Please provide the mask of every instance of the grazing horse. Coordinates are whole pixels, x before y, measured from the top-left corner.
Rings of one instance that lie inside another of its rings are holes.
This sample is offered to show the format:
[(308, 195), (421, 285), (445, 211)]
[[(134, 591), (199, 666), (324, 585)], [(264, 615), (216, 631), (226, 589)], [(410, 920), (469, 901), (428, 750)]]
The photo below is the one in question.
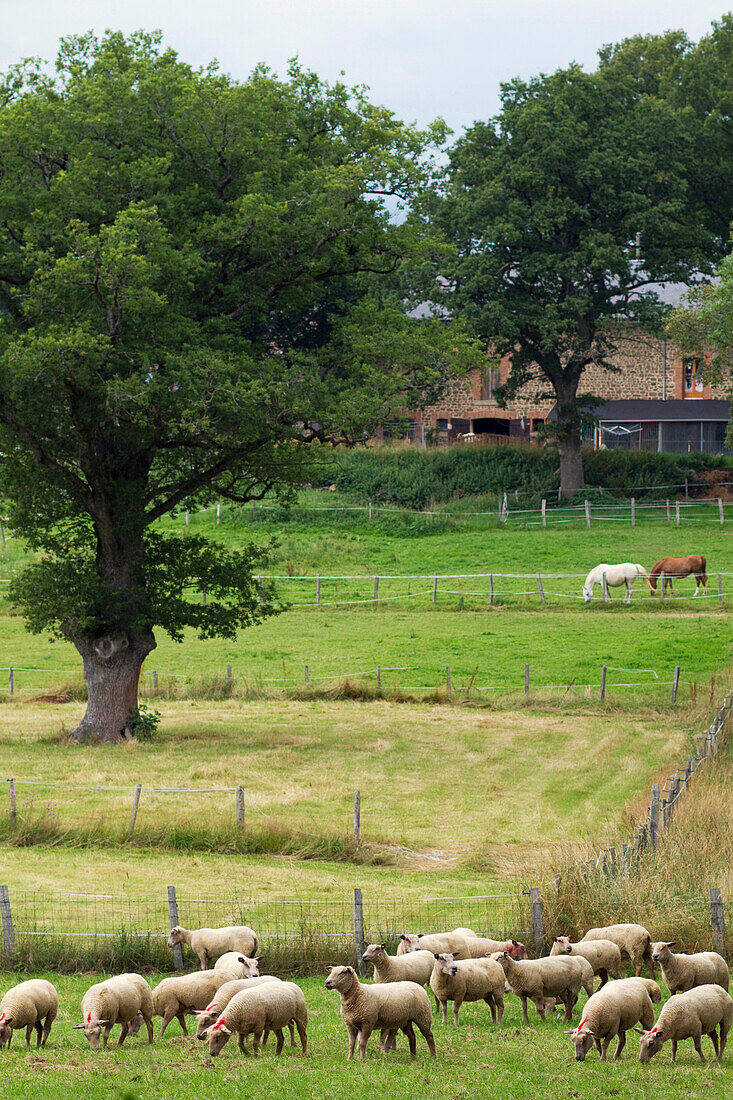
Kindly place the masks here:
[(582, 590), (582, 594), (586, 603), (591, 602), (595, 584), (603, 586), (603, 578), (605, 573), (607, 587), (619, 587), (624, 584), (626, 588), (624, 603), (630, 603), (631, 599), (633, 582), (639, 575), (648, 580), (645, 568), (637, 563), (626, 562), (618, 564), (600, 564), (589, 572)]
[(682, 558), (665, 557), (655, 564), (648, 577), (647, 582), (651, 591), (656, 591), (657, 579), (661, 576), (663, 580), (662, 596), (666, 593), (667, 585), (673, 593), (672, 578), (682, 578), (694, 574), (697, 586), (693, 596), (697, 596), (701, 586), (705, 590), (707, 585), (708, 577), (706, 571), (706, 558), (702, 555), (689, 555)]

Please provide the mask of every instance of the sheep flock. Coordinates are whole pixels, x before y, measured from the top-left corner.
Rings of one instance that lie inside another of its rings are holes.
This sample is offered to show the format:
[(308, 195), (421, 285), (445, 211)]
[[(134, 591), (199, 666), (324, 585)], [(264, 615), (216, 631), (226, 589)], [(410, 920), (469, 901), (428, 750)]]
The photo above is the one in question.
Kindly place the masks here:
[[(430, 1057), (438, 1055), (428, 988), (432, 991), (441, 1028), (447, 1027), (447, 1003), (453, 1002), (453, 1027), (459, 1027), (459, 1009), (464, 1000), (486, 1003), (492, 1026), (501, 1028), (505, 996), (518, 996), (527, 1023), (529, 1001), (542, 1022), (562, 1005), (568, 1023), (578, 1011), (579, 1022), (569, 1028), (569, 1056), (581, 1061), (595, 1049), (604, 1062), (611, 1042), (616, 1039), (615, 1059), (621, 1056), (630, 1030), (640, 1034), (639, 1061), (646, 1065), (669, 1040), (674, 1063), (679, 1042), (690, 1038), (701, 1061), (705, 1061), (701, 1040), (709, 1036), (717, 1062), (721, 1062), (733, 1019), (728, 966), (716, 952), (684, 954), (673, 941), (653, 941), (648, 931), (639, 924), (619, 924), (590, 930), (575, 944), (563, 935), (555, 938), (549, 956), (531, 960), (519, 940), (488, 940), (465, 928), (427, 935), (406, 933), (400, 937), (397, 955), (389, 955), (384, 944), (367, 945), (361, 961), (374, 967), (374, 981), (362, 981), (354, 966), (328, 966), (325, 988), (338, 994), (340, 1014), (347, 1033), (347, 1059), (365, 1060), (371, 1032), (378, 1032), (380, 1053), (388, 1056), (401, 1032), (406, 1036), (411, 1057), (417, 1056), (417, 1029), (424, 1040)], [(163, 979), (153, 990), (139, 973), (120, 974), (91, 985), (81, 1000), (81, 1022), (77, 1024), (93, 1051), (106, 1047), (113, 1029), (119, 1025), (118, 1048), (144, 1026), (149, 1044), (154, 1042), (153, 1017), (162, 1017), (159, 1040), (174, 1019), (187, 1037), (186, 1015), (196, 1015), (195, 1038), (205, 1043), (210, 1057), (216, 1057), (233, 1034), (241, 1054), (258, 1056), (271, 1032), (276, 1036), (275, 1057), (281, 1054), (287, 1029), (294, 1047), (296, 1030), (302, 1056), (307, 1056), (308, 1007), (299, 985), (275, 975), (258, 973), (260, 959), (235, 948), (237, 942), (254, 952), (259, 941), (250, 928), (242, 927), (218, 929), (174, 929), (168, 944), (187, 943), (207, 968)], [(11, 1044), (14, 1030), (24, 1031), (27, 1051), (35, 1029), (37, 1047), (45, 1047), (58, 1012), (58, 993), (50, 981), (33, 978), (9, 989), (0, 1000), (0, 1049)], [(655, 1020), (654, 1005), (663, 1001), (654, 966), (671, 994)], [(619, 964), (625, 956), (637, 972), (631, 977), (619, 977)], [(577, 1007), (581, 989), (587, 996), (581, 1010)], [(646, 964), (650, 978), (640, 973)]]

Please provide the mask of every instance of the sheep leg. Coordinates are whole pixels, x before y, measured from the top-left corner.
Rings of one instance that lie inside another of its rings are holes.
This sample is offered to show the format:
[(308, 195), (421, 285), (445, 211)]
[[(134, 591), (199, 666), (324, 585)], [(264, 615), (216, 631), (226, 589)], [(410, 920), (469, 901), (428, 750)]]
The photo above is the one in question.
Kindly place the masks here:
[(120, 1046), (123, 1044), (128, 1032), (129, 1028), (129, 1021), (121, 1023), (121, 1031), (119, 1036), (117, 1045)]
[(415, 1058), (417, 1046), (415, 1032), (411, 1021), (408, 1021), (402, 1028), (402, 1030), (407, 1037), (409, 1046), (410, 1057)]
[(183, 1031), (184, 1036), (188, 1036), (187, 1026), (185, 1020), (185, 1015), (183, 1010), (181, 1010), (175, 1015), (180, 1024)]
[[(259, 1057), (260, 1039), (262, 1034), (262, 1030), (252, 1032), (252, 1052), (254, 1057)], [(282, 1040), (282, 1034), (280, 1031), (280, 1043)]]
[(380, 1053), (386, 1053), (390, 1048), (392, 1039), (397, 1032), (387, 1027), (383, 1027), (380, 1031)]
[(143, 1016), (144, 1022), (145, 1022), (148, 1034), (148, 1042), (151, 1046), (154, 1040), (153, 1025), (152, 1020), (152, 1016)]
[(353, 1060), (354, 1050), (355, 1045), (358, 1034), (358, 1029), (351, 1024), (347, 1023), (347, 1029), (349, 1037), (348, 1054), (346, 1059), (350, 1061)]
[(487, 994), (484, 998), (485, 1002), (489, 1005), (491, 1013), (492, 1019), (492, 1023), (496, 1024), (497, 1014), (496, 1005), (492, 994)]
[(564, 1020), (567, 1022), (572, 1020), (572, 1012), (575, 1001), (577, 998), (573, 999), (571, 992), (567, 989), (563, 991), (562, 998), (565, 1008), (565, 1013)]
[(265, 1048), (270, 1033), (270, 1029), (266, 1027), (264, 1030), (262, 1041), (260, 1045)]
[(612, 1036), (606, 1036), (603, 1041), (600, 1052), (600, 1061), (606, 1061), (607, 1052), (609, 1047)]
[(717, 1035), (715, 1027), (713, 1027), (712, 1031), (708, 1033), (713, 1045), (716, 1058), (716, 1061), (719, 1061), (719, 1048)]
[(30, 1041), (32, 1032), (34, 1028), (34, 1024), (28, 1024), (26, 1030), (26, 1048), (28, 1052), (30, 1049)]
[(307, 1036), (306, 1025), (296, 1019), (296, 1023), (301, 1044), (303, 1057), (307, 1052)]
[[(442, 1021), (444, 1026), (447, 1026), (447, 1000), (444, 1002), (440, 1002), (440, 1006), (442, 1011)], [(437, 1002), (437, 996), (436, 999)]]
[(604, 968), (599, 968), (598, 975), (600, 976), (601, 982), (600, 980), (599, 990), (608, 982), (609, 978), (608, 971)]
[(363, 1062), (365, 1058), (367, 1043), (373, 1029), (372, 1025), (364, 1023), (359, 1031), (358, 1039), (359, 1059)]
[(728, 1033), (728, 1028), (721, 1020), (720, 1027), (720, 1048), (717, 1060), (719, 1063), (722, 1059), (726, 1044)]
[(502, 993), (494, 995), (494, 999), (497, 1009), (497, 1025), (501, 1026), (503, 1017), (504, 1007), (504, 997)]
[[(651, 979), (655, 981), (655, 966), (651, 950), (651, 946), (647, 946), (644, 951), (643, 956), (643, 960), (647, 965), (649, 969)], [(641, 964), (640, 963), (637, 973), (637, 977), (641, 970)]]
[(457, 1028), (459, 1025), (459, 1010), (462, 1003), (462, 999), (455, 998), (454, 1001), (453, 1016), (454, 1014), (454, 1024)]
[(631, 603), (632, 590), (630, 582), (627, 579), (625, 582), (626, 591), (624, 599), (624, 603)]
[(419, 1021), (415, 1021), (428, 1046), (429, 1052), (431, 1057), (435, 1057), (436, 1052), (434, 1039), (429, 1020), (424, 1027)]
[(283, 1028), (278, 1028), (280, 1029), (275, 1029), (276, 1039), (276, 1050), (275, 1052), (276, 1056), (280, 1056), (284, 1045), (284, 1039)]
[(102, 1042), (103, 1050), (107, 1048), (108, 1039), (112, 1029), (113, 1023), (108, 1023), (105, 1028), (105, 1030), (102, 1038)]
[(50, 1013), (49, 1014), (44, 1021), (43, 1030), (43, 1039), (41, 1044), (44, 1048), (49, 1036), (53, 1020), (52, 1019)]
[(163, 1016), (163, 1021), (160, 1033), (159, 1034), (159, 1038), (162, 1038), (165, 1031), (169, 1023), (171, 1022), (175, 1015), (175, 1011), (170, 1011), (166, 1009)]
[(615, 1054), (615, 1059), (619, 1058), (624, 1047), (626, 1042), (626, 1031), (620, 1031), (618, 1035), (618, 1041), (617, 1048)]
[(293, 1048), (296, 1046), (295, 1033), (295, 1022), (293, 1018), (288, 1022), (288, 1026), (290, 1034), (290, 1044)]
[(439, 1013), (440, 1009), (440, 1003), (436, 994), (434, 993), (435, 1004), (435, 1008), (436, 1014)]
[(705, 1063), (705, 1057), (702, 1050), (701, 1041), (701, 1036), (693, 1036), (693, 1042), (696, 1050), (700, 1058), (701, 1062)]
[[(536, 1009), (540, 1017), (544, 1021), (546, 1018), (546, 1014), (544, 1004), (544, 998), (541, 994), (536, 998), (531, 998)], [(526, 1018), (524, 1022), (528, 1022)]]
[(209, 961), (207, 952), (205, 948), (199, 953), (200, 967), (202, 971), (208, 969), (208, 965)]

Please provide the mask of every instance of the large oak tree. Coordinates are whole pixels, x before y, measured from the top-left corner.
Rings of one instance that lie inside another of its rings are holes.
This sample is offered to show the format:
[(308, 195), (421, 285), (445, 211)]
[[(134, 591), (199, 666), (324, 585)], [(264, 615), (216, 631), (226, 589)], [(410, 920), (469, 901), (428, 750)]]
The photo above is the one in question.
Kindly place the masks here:
[(406, 316), (399, 271), (423, 249), (426, 235), (419, 205), (433, 143), (443, 137), (440, 125), (420, 133), (369, 102), (363, 90), (328, 85), (294, 65), (283, 82), (261, 69), (239, 84), (212, 67), (195, 72), (162, 46), (158, 35), (110, 35), (63, 40), (54, 74), (29, 62), (6, 76), (0, 101), (0, 478), (14, 529), (37, 553), (37, 560), (14, 583), (13, 594), (32, 630), (47, 629), (72, 641), (82, 656), (90, 697), (76, 739), (116, 740), (129, 735), (136, 712), (138, 677), (158, 625), (179, 640), (187, 626), (204, 636), (232, 636), (273, 609), (256, 591), (257, 548), (236, 554), (198, 539), (161, 534), (153, 522), (176, 509), (221, 497), (239, 503), (273, 492), (285, 497), (302, 479), (311, 442), (362, 439), (380, 419), (433, 397), (448, 374), (462, 365), (458, 345), (437, 321), (417, 322)]

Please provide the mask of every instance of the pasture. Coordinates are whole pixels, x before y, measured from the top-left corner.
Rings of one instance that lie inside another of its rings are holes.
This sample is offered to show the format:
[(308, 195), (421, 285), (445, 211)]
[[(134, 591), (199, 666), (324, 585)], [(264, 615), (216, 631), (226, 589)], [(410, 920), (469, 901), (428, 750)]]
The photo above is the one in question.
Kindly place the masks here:
[(233, 1039), (215, 1061), (195, 1038), (183, 1038), (176, 1023), (150, 1048), (143, 1040), (144, 1030), (118, 1050), (92, 1053), (82, 1033), (71, 1029), (79, 1020), (81, 994), (98, 976), (70, 977), (45, 973), (58, 987), (61, 1007), (45, 1050), (26, 1054), (20, 1034), (0, 1056), (0, 1088), (15, 1100), (71, 1100), (82, 1092), (86, 1100), (147, 1100), (157, 1095), (189, 1100), (203, 1095), (222, 1100), (241, 1090), (256, 1098), (320, 1096), (338, 1100), (371, 1100), (378, 1097), (412, 1097), (420, 1087), (445, 1100), (473, 1097), (559, 1100), (581, 1096), (601, 1100), (610, 1096), (721, 1100), (733, 1090), (732, 1056), (729, 1048), (720, 1067), (713, 1062), (711, 1041), (702, 1040), (708, 1064), (700, 1065), (690, 1041), (680, 1044), (676, 1066), (672, 1066), (668, 1046), (645, 1067), (638, 1062), (638, 1037), (631, 1032), (620, 1061), (602, 1064), (593, 1051), (583, 1063), (576, 1062), (559, 1013), (543, 1024), (530, 1007), (530, 1024), (523, 1025), (519, 1000), (508, 994), (502, 1028), (492, 1026), (487, 1005), (464, 1004), (459, 1029), (432, 1020), (438, 1056), (432, 1061), (420, 1036), (416, 1061), (410, 1061), (402, 1035), (396, 1052), (382, 1056), (372, 1035), (364, 1064), (346, 1062), (347, 1032), (339, 1016), (338, 995), (326, 991), (320, 978), (301, 980), (309, 1010), (307, 1057), (286, 1045), (280, 1059), (275, 1059), (272, 1038), (258, 1060), (241, 1056)]

